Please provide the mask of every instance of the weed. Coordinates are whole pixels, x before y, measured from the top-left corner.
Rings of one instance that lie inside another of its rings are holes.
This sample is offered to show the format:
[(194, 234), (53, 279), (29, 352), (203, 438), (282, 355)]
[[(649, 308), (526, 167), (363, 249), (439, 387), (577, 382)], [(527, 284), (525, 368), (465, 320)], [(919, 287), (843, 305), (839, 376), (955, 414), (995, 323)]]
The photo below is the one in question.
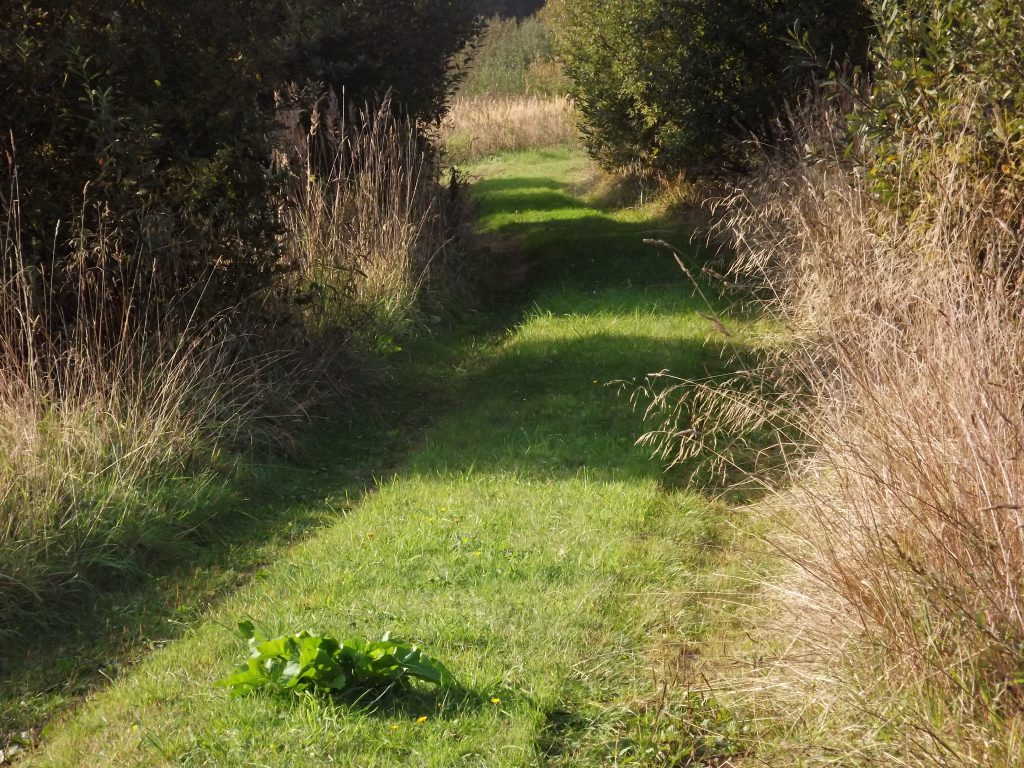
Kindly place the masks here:
[(396, 117), (390, 101), (346, 116), (334, 97), (327, 99), (315, 118), (313, 133), (295, 135), (296, 153), (281, 158), (294, 174), (286, 217), (292, 260), (297, 267), (289, 293), (301, 297), (304, 327), (330, 332), (334, 328), (362, 327), (365, 334), (387, 337), (402, 329), (424, 297), (439, 305), (442, 297), (450, 296), (467, 277), (462, 272), (466, 233), (462, 227), (458, 178), (448, 187), (442, 186), (436, 157), (410, 122)]
[(327, 691), (337, 693), (377, 689), (398, 690), (408, 687), (411, 680), (415, 679), (446, 687), (454, 686), (454, 678), (444, 665), (425, 654), (415, 645), (385, 635), (380, 642), (366, 642), (358, 639), (338, 640), (305, 632), (270, 640), (250, 622), (242, 622), (239, 629), (250, 650), (250, 658), (237, 672), (218, 684), (231, 689), (232, 695), (239, 696), (264, 688), (277, 692)]
[(639, 726), (644, 729), (643, 736), (624, 755), (624, 764), (629, 765), (631, 760), (637, 764), (649, 766), (669, 766), (673, 768), (728, 765), (730, 760), (748, 752), (751, 729), (739, 721), (734, 713), (710, 696), (695, 693), (667, 710), (658, 712), (656, 716), (640, 721)]

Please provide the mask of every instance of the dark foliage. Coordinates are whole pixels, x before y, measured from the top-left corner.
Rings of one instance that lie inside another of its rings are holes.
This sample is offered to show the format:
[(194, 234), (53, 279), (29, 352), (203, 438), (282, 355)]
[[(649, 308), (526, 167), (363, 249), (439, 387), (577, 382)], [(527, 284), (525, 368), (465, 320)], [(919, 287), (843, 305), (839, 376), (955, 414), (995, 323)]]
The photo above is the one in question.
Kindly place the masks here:
[(544, 7), (546, 0), (479, 0), (478, 6), (482, 14), (489, 17), (497, 15), (506, 18), (515, 18), (522, 19), (535, 13)]
[(350, 104), (362, 106), (389, 91), (392, 103), (416, 122), (437, 122), (443, 117), (453, 85), (462, 74), (451, 67), (452, 58), (480, 31), (480, 20), (476, 0), (345, 0), (329, 3), (303, 0), (291, 3), (273, 3), (283, 9), (282, 32), (285, 42), (281, 71), (276, 78), (282, 82), (327, 84)]
[(276, 182), (270, 166), (270, 141), (282, 92), (322, 93), (329, 87), (358, 105), (391, 90), (393, 103), (417, 121), (438, 121), (458, 75), (448, 66), (453, 54), (462, 49), (477, 27), (474, 0), (344, 0), (328, 4), (305, 0), (232, 0), (214, 3), (209, 0), (0, 0), (0, 136), (10, 168), (17, 167), (17, 184), (0, 189), (8, 209), (17, 195), (23, 256), (50, 275), (60, 313), (73, 320), (73, 301), (60, 293), (60, 275), (75, 249), (70, 241), (103, 226), (123, 248), (125, 260), (136, 261), (155, 277), (148, 282), (167, 295), (201, 292), (216, 310), (264, 288), (281, 265), (277, 245), (279, 230)]
[(275, 227), (266, 168), (266, 111), (256, 108), (263, 88), (243, 3), (213, 4), (166, 0), (144, 3), (68, 1), (60, 3), (5, 2), (0, 15), (0, 126), (12, 164), (16, 162), (23, 254), (38, 265), (61, 271), (69, 239), (99, 227), (104, 219), (129, 251), (150, 253), (169, 287), (181, 289), (215, 263), (227, 266), (240, 286), (256, 285), (271, 267)]

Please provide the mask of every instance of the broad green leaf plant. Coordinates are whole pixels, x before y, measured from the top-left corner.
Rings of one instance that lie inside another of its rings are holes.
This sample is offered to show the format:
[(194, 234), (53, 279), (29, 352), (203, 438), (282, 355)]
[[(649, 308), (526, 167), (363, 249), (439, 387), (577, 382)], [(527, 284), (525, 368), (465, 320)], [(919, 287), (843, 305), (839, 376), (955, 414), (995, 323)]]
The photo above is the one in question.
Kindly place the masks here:
[(379, 642), (367, 642), (356, 639), (342, 641), (306, 632), (269, 639), (250, 622), (239, 623), (239, 630), (249, 647), (250, 655), (245, 664), (232, 675), (217, 684), (230, 689), (233, 696), (245, 695), (259, 689), (283, 692), (325, 691), (331, 693), (341, 693), (374, 689), (409, 689), (413, 680), (431, 683), (443, 688), (454, 687), (457, 681), (442, 663), (431, 658), (415, 645), (390, 637), (387, 633)]

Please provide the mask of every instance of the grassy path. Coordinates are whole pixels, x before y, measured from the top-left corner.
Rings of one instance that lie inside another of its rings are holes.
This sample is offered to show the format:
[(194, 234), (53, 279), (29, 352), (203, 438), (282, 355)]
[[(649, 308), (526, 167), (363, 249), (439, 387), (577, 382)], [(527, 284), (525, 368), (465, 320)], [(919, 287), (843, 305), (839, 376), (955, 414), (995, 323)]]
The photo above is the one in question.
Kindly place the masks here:
[[(519, 155), (483, 166), (477, 186), (485, 229), (515, 242), (533, 265), (534, 300), (518, 327), (499, 337), (436, 343), (420, 366), (446, 383), (444, 411), (402, 468), (348, 513), (288, 550), (180, 638), (159, 649), (72, 715), (51, 724), (28, 765), (462, 766), (599, 765), (627, 749), (651, 690), (650, 651), (662, 636), (699, 636), (700, 607), (683, 608), (658, 596), (668, 589), (684, 589), (712, 566), (719, 550), (723, 513), (695, 494), (667, 487), (661, 469), (631, 444), (641, 425), (623, 397), (605, 383), (665, 368), (698, 376), (720, 364), (721, 351), (671, 261), (642, 245), (643, 236), (665, 236), (647, 211), (601, 212), (575, 190), (588, 174), (586, 161), (576, 154)], [(271, 633), (311, 628), (332, 634), (378, 636), (387, 630), (418, 642), (447, 663), (466, 688), (467, 694), (436, 697), (427, 693), (367, 709), (320, 699), (230, 698), (212, 682), (228, 673), (244, 654), (230, 627), (247, 615)]]

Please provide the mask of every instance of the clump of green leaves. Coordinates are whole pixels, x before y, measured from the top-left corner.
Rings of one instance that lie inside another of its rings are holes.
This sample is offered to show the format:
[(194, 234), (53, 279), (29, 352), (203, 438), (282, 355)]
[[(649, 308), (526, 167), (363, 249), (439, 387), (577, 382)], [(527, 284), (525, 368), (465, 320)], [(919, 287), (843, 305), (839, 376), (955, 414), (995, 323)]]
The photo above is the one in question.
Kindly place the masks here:
[(229, 688), (235, 697), (263, 688), (278, 692), (297, 692), (317, 690), (338, 693), (379, 689), (408, 688), (415, 679), (443, 687), (455, 686), (455, 679), (443, 664), (431, 658), (415, 645), (392, 638), (387, 634), (379, 642), (366, 642), (358, 639), (342, 641), (306, 632), (269, 639), (248, 620), (238, 627), (250, 650), (250, 657), (240, 669), (218, 684)]

